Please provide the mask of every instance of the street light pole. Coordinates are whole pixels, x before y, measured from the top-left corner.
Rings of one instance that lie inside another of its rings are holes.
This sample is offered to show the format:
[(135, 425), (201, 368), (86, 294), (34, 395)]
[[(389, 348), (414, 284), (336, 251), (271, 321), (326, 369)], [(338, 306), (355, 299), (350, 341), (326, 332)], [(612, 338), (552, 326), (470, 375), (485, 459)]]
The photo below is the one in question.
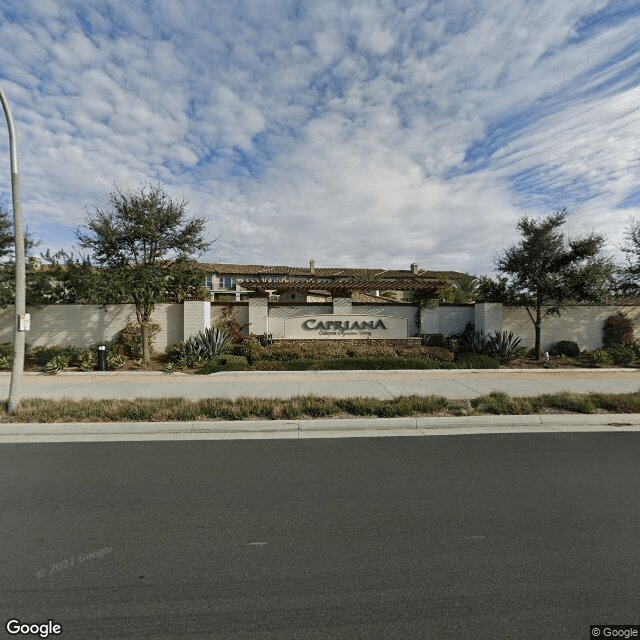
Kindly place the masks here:
[(21, 384), (24, 365), (26, 334), (28, 327), (28, 318), (26, 314), (26, 276), (24, 235), (21, 203), (20, 182), (16, 137), (8, 101), (0, 86), (0, 99), (6, 117), (9, 133), (11, 165), (12, 202), (13, 208), (15, 244), (15, 271), (16, 275), (15, 292), (15, 306), (14, 345), (12, 370), (7, 410), (9, 414), (13, 414)]

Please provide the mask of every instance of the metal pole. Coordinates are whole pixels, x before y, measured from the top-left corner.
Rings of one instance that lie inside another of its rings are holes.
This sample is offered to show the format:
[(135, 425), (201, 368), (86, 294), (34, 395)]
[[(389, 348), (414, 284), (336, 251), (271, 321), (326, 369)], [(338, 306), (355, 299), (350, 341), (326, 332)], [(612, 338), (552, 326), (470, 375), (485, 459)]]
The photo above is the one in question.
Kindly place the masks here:
[(28, 325), (23, 325), (26, 308), (26, 273), (23, 223), (21, 201), (20, 181), (16, 137), (8, 101), (0, 86), (0, 99), (6, 117), (9, 134), (11, 163), (12, 200), (14, 220), (15, 248), (15, 271), (16, 275), (15, 292), (15, 316), (13, 361), (7, 410), (9, 414), (13, 414), (15, 405), (17, 402), (23, 374), (26, 336), (26, 329)]

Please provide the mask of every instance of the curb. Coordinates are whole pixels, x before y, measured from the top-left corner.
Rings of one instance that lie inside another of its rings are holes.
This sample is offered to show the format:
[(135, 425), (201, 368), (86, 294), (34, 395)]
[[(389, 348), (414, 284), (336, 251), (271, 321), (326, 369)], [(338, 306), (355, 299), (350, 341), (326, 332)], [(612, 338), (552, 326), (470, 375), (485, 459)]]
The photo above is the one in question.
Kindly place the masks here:
[[(88, 372), (74, 371), (65, 371), (52, 375), (39, 371), (24, 372), (22, 376), (31, 376), (55, 378), (73, 377), (77, 376), (84, 377), (94, 376), (105, 377), (131, 376), (166, 377), (191, 377), (195, 375), (199, 378), (206, 378), (210, 376), (223, 377), (237, 376), (242, 377), (258, 374), (265, 377), (276, 376), (284, 374), (295, 376), (326, 374), (366, 374), (377, 375), (407, 373), (434, 373), (462, 375), (499, 373), (504, 374), (526, 374), (539, 373), (547, 375), (555, 374), (598, 373), (640, 372), (640, 367), (632, 367), (615, 367), (601, 368), (597, 367), (559, 368), (535, 368), (457, 369), (370, 369), (358, 370), (354, 369), (340, 370), (283, 371), (223, 371), (204, 375), (175, 372), (170, 374), (160, 371), (92, 371)], [(1, 371), (0, 376), (11, 376), (11, 371)]]
[(454, 432), (460, 430), (501, 431), (510, 430), (523, 431), (566, 431), (621, 430), (640, 431), (640, 414), (535, 414), (537, 415), (491, 416), (371, 418), (300, 420), (280, 420), (185, 422), (68, 423), (15, 423), (0, 425), (0, 438), (12, 436), (139, 435), (202, 434), (292, 434), (323, 432), (373, 432), (414, 431), (416, 436), (423, 432), (438, 431)]

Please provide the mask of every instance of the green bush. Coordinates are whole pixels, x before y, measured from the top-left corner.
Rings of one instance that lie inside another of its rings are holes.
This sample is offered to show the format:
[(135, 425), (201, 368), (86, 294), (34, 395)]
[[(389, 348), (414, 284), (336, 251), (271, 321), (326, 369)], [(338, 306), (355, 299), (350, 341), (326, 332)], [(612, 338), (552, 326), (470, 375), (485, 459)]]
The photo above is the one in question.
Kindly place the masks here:
[(59, 368), (60, 363), (64, 361), (66, 363), (63, 367), (79, 365), (81, 356), (84, 350), (79, 347), (71, 345), (64, 347), (57, 345), (50, 346), (34, 346), (30, 348), (30, 354), (37, 362), (38, 366), (44, 367), (51, 361), (57, 358), (57, 365), (53, 365), (49, 369), (54, 369)]
[(97, 358), (95, 350), (87, 349), (82, 351), (78, 361), (78, 365), (83, 372), (91, 371), (95, 369), (97, 361)]
[(609, 346), (606, 350), (610, 355), (614, 363), (619, 364), (626, 364), (634, 360), (636, 355), (634, 347), (632, 346), (614, 345), (616, 346)]
[(229, 352), (233, 355), (241, 355), (247, 358), (249, 364), (253, 364), (263, 357), (265, 349), (261, 344), (258, 335), (250, 334), (243, 338), (242, 343), (238, 345), (232, 345)]
[(411, 357), (424, 356), (443, 362), (451, 362), (454, 358), (454, 353), (448, 349), (441, 347), (437, 347), (425, 346), (427, 347), (413, 348), (405, 348), (401, 347), (396, 349), (397, 355)]
[[(6, 342), (4, 343), (0, 343), (0, 357), (3, 357), (7, 356), (12, 357), (13, 351), (13, 347), (12, 343)], [(26, 349), (27, 352), (29, 352), (29, 349)]]
[(597, 349), (592, 352), (591, 357), (594, 363), (598, 364), (602, 364), (604, 365), (613, 363), (613, 358), (607, 350), (603, 349)]
[[(142, 330), (141, 326), (137, 323), (128, 323), (119, 333), (115, 347), (111, 350), (134, 360), (142, 359), (142, 344), (141, 340)], [(161, 329), (160, 325), (153, 323), (149, 323), (149, 340), (151, 352), (153, 352), (153, 339)]]
[(500, 367), (500, 363), (496, 360), (486, 355), (464, 352), (460, 352), (456, 357), (456, 362), (457, 368), (480, 369), (496, 369)]
[(203, 366), (196, 370), (195, 373), (205, 375), (222, 371), (238, 371), (251, 369), (246, 357), (237, 355), (226, 355), (219, 355), (209, 360), (203, 364)]
[(165, 350), (168, 356), (169, 364), (164, 370), (168, 372), (177, 368), (181, 368), (192, 367), (209, 361), (216, 356), (224, 351), (228, 343), (229, 338), (229, 334), (226, 328), (215, 327), (211, 328), (207, 327), (204, 331), (200, 331), (197, 335), (191, 337), (181, 343), (170, 345)]
[(107, 366), (109, 370), (115, 370), (123, 367), (126, 361), (126, 357), (123, 355), (116, 352), (108, 352), (107, 357)]
[(61, 372), (69, 366), (69, 360), (67, 356), (63, 353), (59, 353), (54, 356), (46, 361), (46, 362), (43, 366), (43, 371), (47, 374), (55, 374)]
[(603, 325), (602, 343), (605, 348), (618, 345), (633, 346), (634, 342), (634, 326), (633, 321), (626, 316), (623, 312), (618, 312), (617, 314), (609, 316), (605, 321)]

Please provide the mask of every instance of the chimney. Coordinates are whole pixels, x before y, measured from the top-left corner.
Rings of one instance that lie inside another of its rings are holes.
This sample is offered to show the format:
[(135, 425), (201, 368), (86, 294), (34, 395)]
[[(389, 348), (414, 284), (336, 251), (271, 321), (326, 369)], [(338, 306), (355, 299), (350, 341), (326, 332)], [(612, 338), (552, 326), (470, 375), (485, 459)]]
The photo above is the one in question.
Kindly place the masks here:
[(412, 263), (410, 267), (412, 275), (416, 275), (418, 272), (418, 264), (416, 263)]
[(311, 258), (309, 265), (309, 269), (311, 275), (315, 274), (315, 261), (312, 259)]

